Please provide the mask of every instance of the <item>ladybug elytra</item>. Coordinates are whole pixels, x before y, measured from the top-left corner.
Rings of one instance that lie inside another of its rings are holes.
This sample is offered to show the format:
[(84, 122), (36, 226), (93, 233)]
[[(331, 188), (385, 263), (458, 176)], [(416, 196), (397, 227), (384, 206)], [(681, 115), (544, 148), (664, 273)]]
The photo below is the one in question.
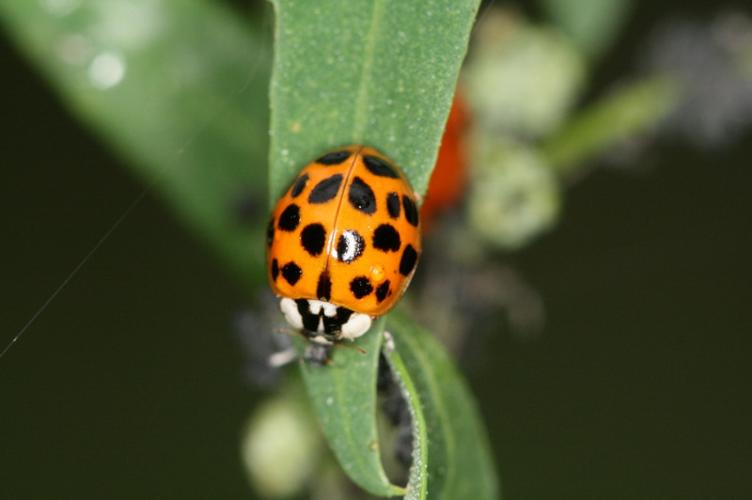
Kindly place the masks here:
[(304, 167), (278, 202), (272, 214), (267, 231), (267, 253), (268, 275), (273, 290), (280, 298), (280, 308), (288, 323), (315, 342), (326, 345), (345, 339), (353, 340), (367, 332), (373, 319), (391, 309), (403, 294), (413, 276), (421, 249), (419, 213), (414, 192), (404, 175), (390, 160), (373, 148), (357, 145), (343, 148), (326, 154)]

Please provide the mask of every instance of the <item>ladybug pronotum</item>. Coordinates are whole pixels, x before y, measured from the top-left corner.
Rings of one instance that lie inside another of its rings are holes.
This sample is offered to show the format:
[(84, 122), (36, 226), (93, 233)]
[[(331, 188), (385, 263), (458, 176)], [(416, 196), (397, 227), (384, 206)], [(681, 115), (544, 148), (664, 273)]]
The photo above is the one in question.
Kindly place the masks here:
[(385, 313), (396, 304), (412, 279), (421, 250), (420, 227), (416, 196), (404, 175), (387, 157), (370, 147), (356, 145), (342, 148), (324, 155), (303, 168), (274, 208), (267, 230), (267, 253), (268, 275), (273, 290), (280, 298), (280, 308), (288, 323), (314, 342), (326, 345), (345, 339), (353, 340), (367, 332), (374, 318)]

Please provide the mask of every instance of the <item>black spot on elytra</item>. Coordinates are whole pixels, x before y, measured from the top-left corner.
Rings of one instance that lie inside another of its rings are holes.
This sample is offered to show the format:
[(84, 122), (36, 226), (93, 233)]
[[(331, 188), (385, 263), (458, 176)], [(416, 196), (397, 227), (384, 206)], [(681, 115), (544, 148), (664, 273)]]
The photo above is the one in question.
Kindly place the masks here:
[(267, 228), (266, 235), (267, 246), (271, 246), (273, 242), (275, 230), (274, 227), (274, 218), (272, 217), (269, 221)]
[(309, 179), (308, 174), (304, 174), (298, 178), (293, 185), (290, 193), (292, 198), (297, 198), (304, 189)]
[(279, 270), (278, 263), (277, 259), (273, 259), (271, 265), (271, 271), (272, 279), (275, 283), (277, 279), (279, 274)]
[(395, 228), (389, 224), (380, 224), (373, 233), (373, 246), (376, 248), (385, 252), (394, 251), (398, 251), (401, 245), (401, 242), (399, 234)]
[(355, 177), (350, 187), (348, 196), (350, 204), (359, 211), (369, 215), (374, 213), (376, 209), (376, 200), (373, 191), (370, 186), (359, 177)]
[(405, 195), (403, 195), (402, 200), (405, 212), (405, 216), (407, 221), (412, 225), (418, 227), (418, 211), (415, 203), (412, 199)]
[(341, 174), (335, 174), (317, 183), (310, 193), (308, 199), (309, 203), (320, 204), (325, 203), (334, 198), (339, 190), (343, 177)]
[(377, 287), (376, 292), (376, 297), (379, 304), (389, 295), (390, 289), (389, 291), (390, 282), (391, 281), (387, 280)]
[(412, 245), (408, 244), (405, 248), (402, 255), (400, 262), (399, 270), (402, 275), (407, 276), (412, 272), (416, 264), (418, 255), (416, 251)]
[(328, 271), (324, 270), (320, 275), (317, 284), (317, 289), (316, 293), (317, 297), (321, 300), (328, 301), (331, 295), (331, 280)]
[(399, 178), (399, 176), (392, 166), (385, 161), (377, 157), (367, 155), (362, 158), (367, 169), (373, 174), (377, 176), (395, 178)]
[(345, 263), (350, 263), (352, 262), (362, 255), (365, 248), (365, 240), (356, 230), (345, 230), (340, 236), (336, 247), (338, 260)]
[(296, 263), (291, 261), (284, 265), (281, 270), (282, 275), (287, 282), (292, 286), (293, 286), (298, 282), (302, 275), (302, 270)]
[(399, 217), (401, 209), (400, 206), (400, 199), (398, 194), (394, 192), (390, 192), (387, 196), (386, 205), (387, 203), (387, 209), (390, 216), (395, 219)]
[(278, 228), (284, 231), (292, 232), (298, 227), (300, 220), (300, 208), (295, 204), (289, 204), (285, 209), (280, 216), (278, 223)]
[(370, 282), (368, 278), (364, 276), (360, 276), (353, 279), (350, 283), (350, 288), (354, 296), (358, 299), (365, 297), (373, 291), (373, 287)]
[(325, 242), (326, 232), (322, 224), (317, 223), (306, 225), (300, 234), (300, 241), (305, 250), (312, 256), (316, 256), (322, 253)]
[(325, 165), (335, 165), (340, 164), (346, 160), (351, 154), (349, 151), (344, 150), (326, 154), (316, 160), (317, 163)]

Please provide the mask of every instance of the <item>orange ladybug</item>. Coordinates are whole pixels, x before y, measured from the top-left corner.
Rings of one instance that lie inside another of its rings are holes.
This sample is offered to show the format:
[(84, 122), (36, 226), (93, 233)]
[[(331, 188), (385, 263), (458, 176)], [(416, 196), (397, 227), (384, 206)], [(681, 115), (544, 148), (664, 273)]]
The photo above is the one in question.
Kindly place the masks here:
[(304, 167), (274, 208), (267, 230), (267, 253), (268, 275), (272, 289), (280, 298), (280, 308), (289, 324), (317, 343), (328, 345), (344, 339), (355, 339), (368, 331), (374, 317), (384, 314), (394, 306), (406, 289), (414, 273), (421, 250), (420, 225), (416, 196), (404, 174), (385, 156), (371, 147), (354, 145), (328, 153)]

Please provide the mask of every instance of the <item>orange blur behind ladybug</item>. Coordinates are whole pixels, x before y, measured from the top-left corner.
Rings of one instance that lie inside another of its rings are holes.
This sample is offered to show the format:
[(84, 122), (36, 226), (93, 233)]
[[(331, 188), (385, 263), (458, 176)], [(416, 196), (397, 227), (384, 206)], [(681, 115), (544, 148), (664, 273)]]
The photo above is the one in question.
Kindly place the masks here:
[(470, 120), (469, 113), (459, 90), (454, 98), (442, 139), (441, 144), (424, 201), (421, 207), (420, 212), (424, 231), (428, 231), (433, 222), (441, 212), (457, 204), (465, 193), (467, 182), (467, 154), (466, 133)]
[(403, 174), (390, 160), (373, 148), (362, 146), (349, 146), (324, 155), (303, 168), (274, 209), (267, 231), (267, 259), (269, 279), (273, 290), (281, 299), (282, 312), (293, 326), (323, 335), (322, 340), (330, 341), (359, 336), (364, 325), (370, 326), (370, 318), (384, 314), (399, 300), (412, 278), (421, 250), (419, 213), (414, 192)]

